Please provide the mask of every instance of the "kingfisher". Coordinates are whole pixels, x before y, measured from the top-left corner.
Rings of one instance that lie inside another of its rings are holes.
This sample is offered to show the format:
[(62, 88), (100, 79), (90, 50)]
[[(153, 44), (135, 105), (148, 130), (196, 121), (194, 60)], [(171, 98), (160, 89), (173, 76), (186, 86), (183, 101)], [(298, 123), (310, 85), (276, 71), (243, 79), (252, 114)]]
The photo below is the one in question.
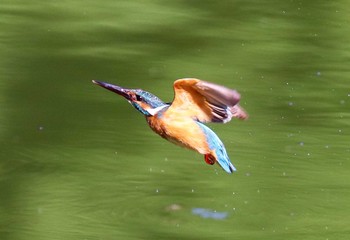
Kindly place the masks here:
[(147, 122), (152, 130), (167, 140), (177, 145), (196, 151), (204, 156), (205, 162), (210, 165), (217, 163), (228, 173), (232, 173), (236, 169), (230, 160), (223, 143), (215, 133), (208, 127), (204, 123), (212, 122), (217, 123), (227, 123), (233, 118), (244, 120), (248, 117), (246, 111), (238, 104), (240, 100), (240, 94), (235, 90), (219, 85), (198, 79), (194, 78), (183, 78), (175, 81), (173, 85), (174, 93), (174, 100), (170, 103), (164, 102), (156, 96), (148, 92), (141, 89), (135, 89), (125, 88), (104, 82), (93, 80), (93, 83), (111, 91), (123, 97), (135, 108), (145, 116)]

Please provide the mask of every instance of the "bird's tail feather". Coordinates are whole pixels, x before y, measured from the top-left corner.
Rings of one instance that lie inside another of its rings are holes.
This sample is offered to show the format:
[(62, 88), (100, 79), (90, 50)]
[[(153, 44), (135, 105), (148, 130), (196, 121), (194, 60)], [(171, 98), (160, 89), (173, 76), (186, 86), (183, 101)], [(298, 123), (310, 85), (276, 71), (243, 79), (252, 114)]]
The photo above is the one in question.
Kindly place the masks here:
[(216, 159), (218, 163), (226, 172), (231, 173), (234, 171), (236, 171), (236, 169), (231, 162), (228, 156), (224, 147), (222, 145), (222, 148), (218, 148), (213, 151), (215, 151)]
[[(205, 134), (208, 142), (211, 153), (210, 155), (214, 156), (219, 165), (227, 172), (230, 173), (237, 170), (236, 169), (231, 162), (229, 158), (225, 148), (223, 144), (216, 134), (209, 128), (203, 124), (198, 122), (197, 122), (200, 127), (201, 127)], [(206, 155), (205, 154), (205, 159), (208, 164), (208, 160)]]

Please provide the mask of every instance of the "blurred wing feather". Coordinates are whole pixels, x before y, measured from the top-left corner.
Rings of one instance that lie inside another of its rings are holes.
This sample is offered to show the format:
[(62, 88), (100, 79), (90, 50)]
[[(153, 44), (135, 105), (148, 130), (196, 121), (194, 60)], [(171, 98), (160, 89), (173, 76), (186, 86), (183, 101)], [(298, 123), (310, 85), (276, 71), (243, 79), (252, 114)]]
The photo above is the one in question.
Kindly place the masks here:
[(174, 88), (175, 96), (173, 101), (166, 114), (181, 114), (195, 119), (201, 122), (229, 122), (233, 116), (234, 117), (245, 119), (247, 115), (243, 109), (238, 104), (240, 99), (240, 95), (237, 91), (215, 84), (192, 78), (178, 79), (174, 83)]

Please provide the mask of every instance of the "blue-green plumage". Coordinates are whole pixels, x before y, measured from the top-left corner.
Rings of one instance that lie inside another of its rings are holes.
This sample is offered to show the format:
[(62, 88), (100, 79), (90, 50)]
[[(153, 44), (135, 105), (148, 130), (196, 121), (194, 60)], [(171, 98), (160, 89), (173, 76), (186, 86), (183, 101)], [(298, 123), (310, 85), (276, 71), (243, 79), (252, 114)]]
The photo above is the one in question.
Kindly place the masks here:
[(155, 108), (163, 106), (168, 104), (165, 103), (160, 99), (156, 96), (151, 93), (148, 92), (141, 89), (137, 89), (135, 90), (134, 90), (136, 95), (140, 98), (141, 98), (144, 103), (148, 104), (151, 108)]
[(229, 157), (223, 144), (216, 134), (209, 128), (205, 125), (199, 122), (197, 122), (197, 123), (203, 131), (206, 137), (210, 149), (215, 151), (215, 152), (217, 156), (217, 161), (220, 165), (226, 172), (231, 173), (232, 171), (236, 171), (236, 169), (230, 161)]
[[(135, 96), (144, 103), (151, 107), (152, 109), (164, 106), (168, 105), (170, 105), (163, 102), (163, 101), (156, 96), (151, 93), (148, 92), (141, 89), (138, 89), (134, 90), (136, 95)], [(153, 114), (151, 114), (141, 106), (140, 106), (138, 102), (132, 101), (131, 100), (131, 104), (139, 111), (146, 116), (149, 116)]]

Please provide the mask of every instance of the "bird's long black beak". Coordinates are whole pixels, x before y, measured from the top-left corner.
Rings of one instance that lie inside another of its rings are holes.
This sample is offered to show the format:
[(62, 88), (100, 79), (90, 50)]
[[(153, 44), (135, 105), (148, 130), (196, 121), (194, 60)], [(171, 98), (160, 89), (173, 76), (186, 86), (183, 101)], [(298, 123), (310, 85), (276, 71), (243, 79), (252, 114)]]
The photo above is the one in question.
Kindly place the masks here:
[(107, 83), (99, 81), (93, 80), (92, 81), (93, 83), (111, 91), (118, 94), (122, 96), (128, 100), (132, 99), (131, 98), (131, 97), (128, 93), (127, 89), (114, 85)]

